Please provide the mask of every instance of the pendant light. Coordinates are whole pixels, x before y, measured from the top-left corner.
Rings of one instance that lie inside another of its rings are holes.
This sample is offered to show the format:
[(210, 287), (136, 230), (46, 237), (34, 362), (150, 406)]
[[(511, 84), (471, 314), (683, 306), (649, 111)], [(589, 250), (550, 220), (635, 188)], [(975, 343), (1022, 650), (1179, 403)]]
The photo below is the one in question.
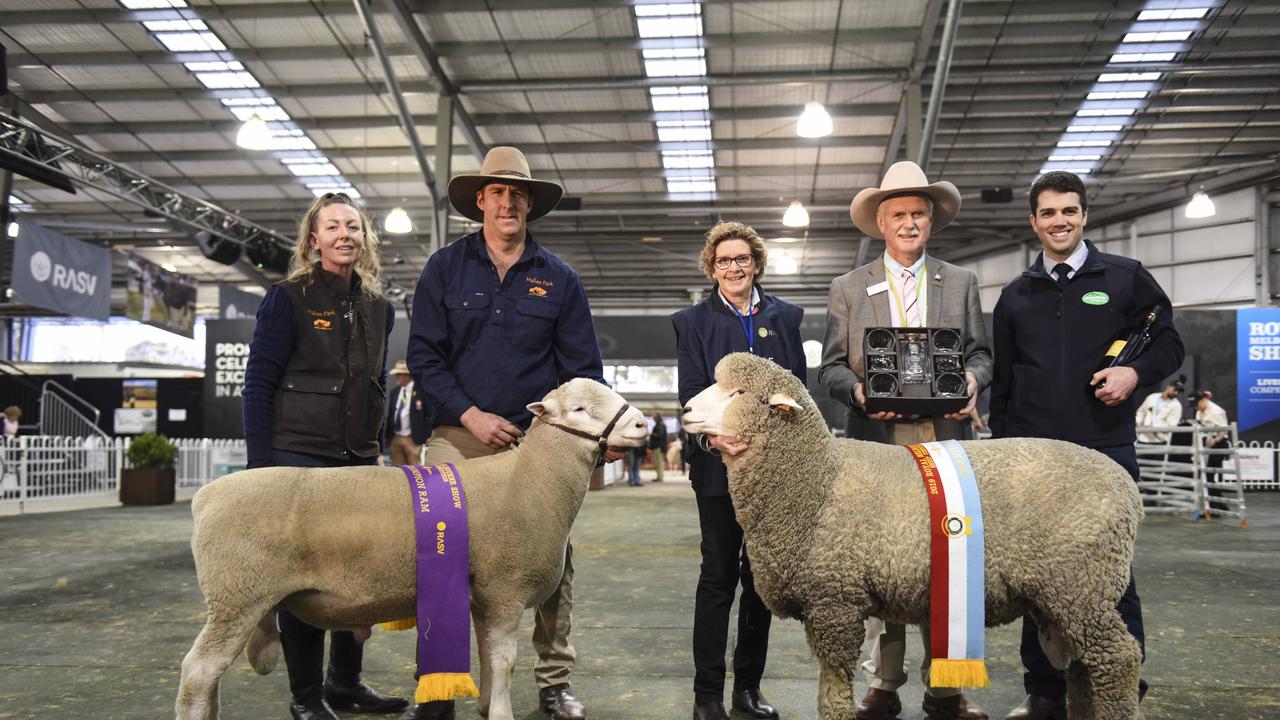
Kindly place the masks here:
[(243, 124), (236, 135), (236, 144), (241, 148), (258, 151), (269, 149), (272, 139), (272, 134), (269, 126), (255, 110)]
[(396, 234), (406, 234), (412, 232), (413, 227), (411, 219), (404, 208), (397, 206), (390, 211), (384, 219), (383, 228), (387, 233)]
[(808, 138), (818, 138), (825, 137), (831, 134), (833, 130), (832, 119), (820, 102), (810, 101), (806, 105), (796, 124), (796, 132), (798, 136)]
[(809, 224), (809, 214), (799, 200), (793, 200), (785, 211), (782, 221), (784, 226), (791, 227), (807, 227)]
[(1194, 194), (1191, 199), (1185, 207), (1184, 216), (1189, 219), (1200, 219), (1214, 216), (1216, 213), (1216, 208), (1214, 203), (1210, 197), (1204, 192), (1203, 188)]

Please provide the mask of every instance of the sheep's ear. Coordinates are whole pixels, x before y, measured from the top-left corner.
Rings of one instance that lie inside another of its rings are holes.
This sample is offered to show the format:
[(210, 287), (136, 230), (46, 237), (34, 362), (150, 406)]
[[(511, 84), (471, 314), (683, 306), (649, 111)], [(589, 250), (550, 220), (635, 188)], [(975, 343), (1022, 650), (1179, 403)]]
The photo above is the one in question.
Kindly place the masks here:
[(549, 398), (545, 398), (540, 402), (535, 402), (527, 405), (525, 408), (538, 417), (542, 417), (546, 416), (553, 417), (557, 416), (559, 412), (558, 404), (553, 400)]
[(801, 406), (792, 398), (785, 394), (781, 393), (775, 393), (768, 399), (768, 404), (777, 411), (785, 414), (801, 410)]

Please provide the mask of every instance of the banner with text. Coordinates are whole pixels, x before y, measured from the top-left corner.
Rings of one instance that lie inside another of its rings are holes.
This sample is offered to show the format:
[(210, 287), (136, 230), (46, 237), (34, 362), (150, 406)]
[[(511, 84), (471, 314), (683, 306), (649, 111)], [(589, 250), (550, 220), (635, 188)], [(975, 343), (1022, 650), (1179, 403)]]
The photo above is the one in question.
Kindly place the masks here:
[(187, 337), (193, 337), (198, 283), (194, 278), (169, 271), (137, 255), (128, 254), (128, 277), (126, 287), (126, 317)]
[(12, 286), (21, 302), (78, 317), (107, 320), (110, 316), (111, 259), (109, 250), (88, 244), (47, 229), (30, 220), (24, 219), (14, 245), (14, 258), (12, 274)]
[(1280, 309), (1274, 308), (1237, 309), (1237, 379), (1239, 422), (1239, 430), (1243, 432), (1280, 418)]

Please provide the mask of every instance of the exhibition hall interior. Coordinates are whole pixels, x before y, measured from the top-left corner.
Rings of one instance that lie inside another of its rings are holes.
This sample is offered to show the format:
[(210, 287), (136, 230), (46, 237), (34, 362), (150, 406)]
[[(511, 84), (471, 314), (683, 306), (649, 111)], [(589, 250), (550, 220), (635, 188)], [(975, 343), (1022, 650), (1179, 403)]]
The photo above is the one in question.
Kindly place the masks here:
[[(859, 720), (1280, 719), (1274, 656), (1280, 639), (1280, 79), (1280, 3), (1258, 0), (2, 0), (0, 25), (0, 718), (347, 718), (366, 711), (406, 719)], [(433, 612), (467, 612), (452, 646), (378, 623), (429, 627)], [(427, 561), (463, 546), (458, 582), (440, 581)]]

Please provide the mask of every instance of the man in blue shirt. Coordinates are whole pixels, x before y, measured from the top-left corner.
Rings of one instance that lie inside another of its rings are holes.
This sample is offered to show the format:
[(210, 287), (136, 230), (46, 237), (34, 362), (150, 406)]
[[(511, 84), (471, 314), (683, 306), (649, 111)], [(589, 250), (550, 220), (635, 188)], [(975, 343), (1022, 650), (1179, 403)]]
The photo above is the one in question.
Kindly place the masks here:
[[(454, 177), (449, 184), (449, 201), (460, 214), (483, 224), (481, 231), (465, 236), (430, 257), (415, 290), (407, 361), (417, 385), (433, 407), (435, 424), (427, 450), (428, 463), (452, 462), (501, 452), (520, 438), (533, 417), (525, 408), (565, 381), (581, 376), (603, 382), (602, 359), (585, 292), (576, 271), (536, 242), (525, 226), (554, 209), (563, 192), (558, 184), (532, 178), (524, 155), (515, 148), (495, 147), (486, 155), (480, 174)], [(568, 640), (573, 574), (571, 544), (566, 550), (564, 573), (559, 589), (537, 609), (533, 643), (540, 657), (535, 669), (542, 709), (555, 720), (584, 720), (582, 703), (570, 692), (568, 680), (575, 654)], [(409, 718), (439, 720), (454, 718), (453, 701), (423, 703), (410, 711)]]

